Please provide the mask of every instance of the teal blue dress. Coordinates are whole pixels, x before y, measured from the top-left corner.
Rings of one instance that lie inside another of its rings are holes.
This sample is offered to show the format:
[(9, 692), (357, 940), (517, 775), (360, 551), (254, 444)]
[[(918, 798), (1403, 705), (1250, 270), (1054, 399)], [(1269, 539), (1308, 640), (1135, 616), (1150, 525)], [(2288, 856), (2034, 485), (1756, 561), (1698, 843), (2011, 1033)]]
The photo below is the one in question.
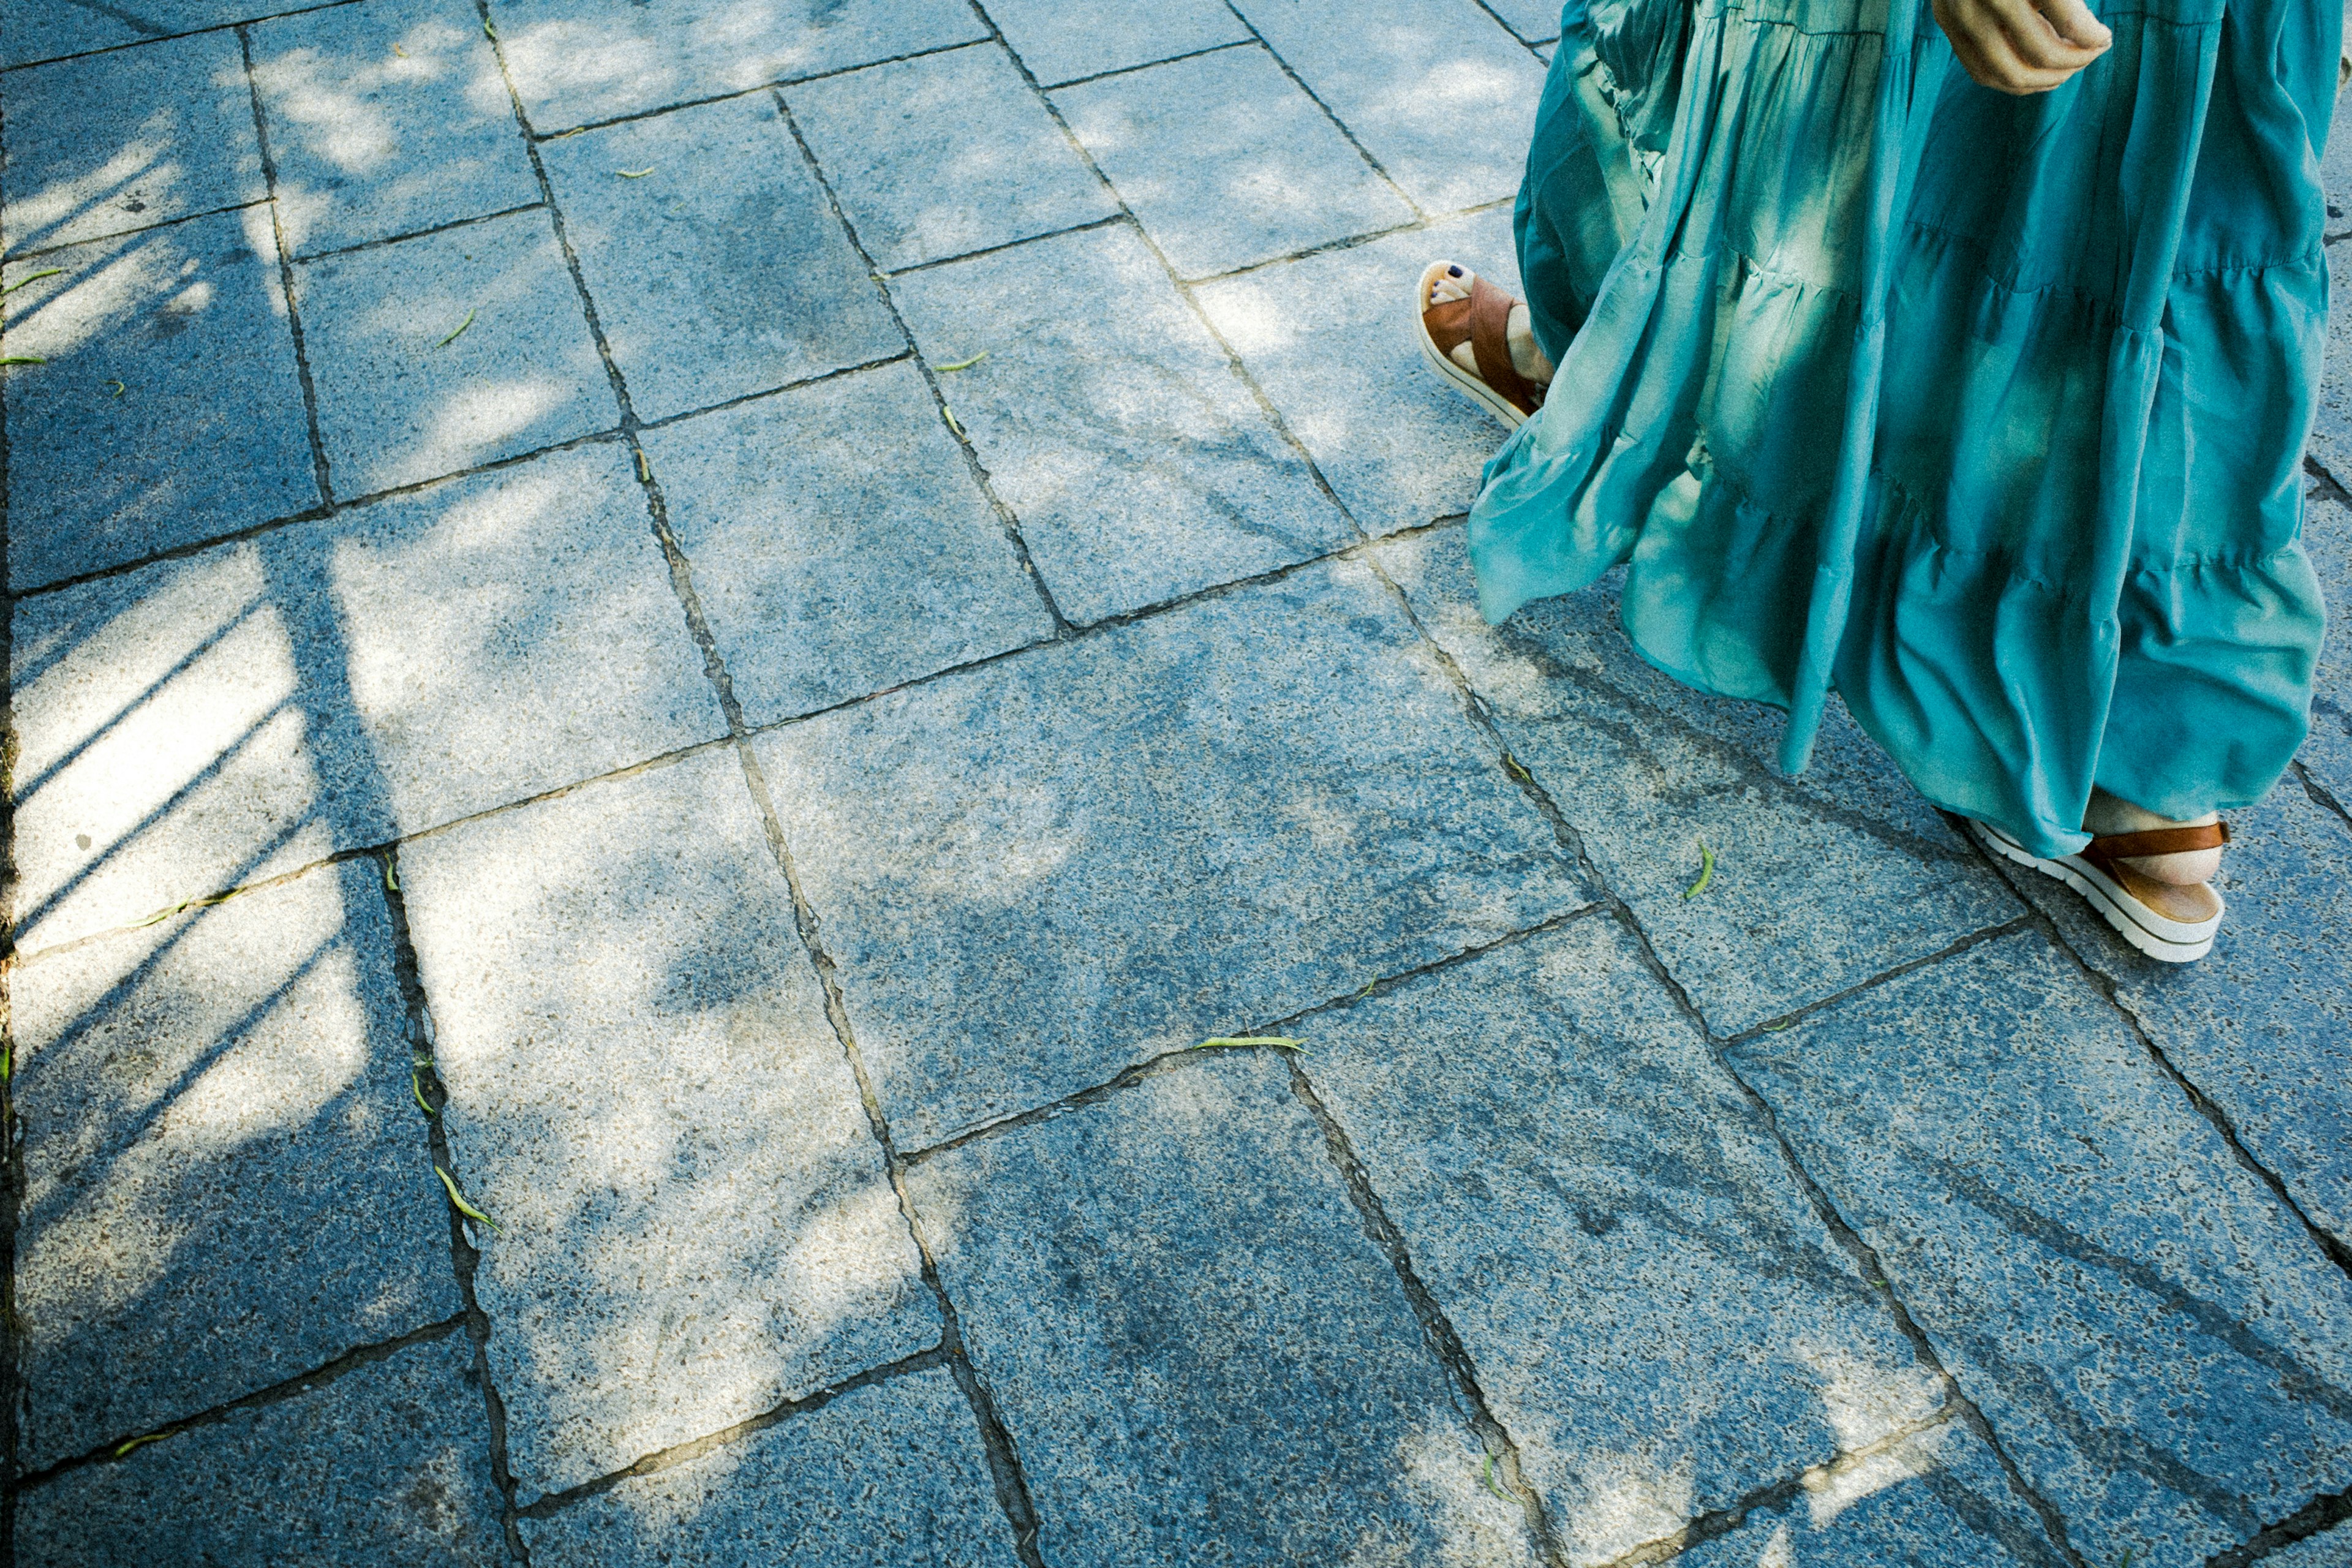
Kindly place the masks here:
[(1559, 368), (1547, 404), (1490, 462), (1467, 528), (1485, 616), (1498, 623), (1526, 601), (1577, 590), (1622, 562), (1623, 626), (1644, 658), (1693, 687), (1789, 710), (1781, 766), (1802, 770), (1830, 689), (1931, 802), (1999, 826), (2044, 855), (2074, 850), (2093, 784), (2176, 820), (2255, 801), (2277, 780), (2305, 736), (2323, 622), (2321, 593), (2300, 542), (2303, 447), (2315, 400), (2328, 297), (2318, 161), (2333, 104), (2342, 16), (2335, 0), (2155, 0), (2102, 10), (2114, 47), (2055, 93), (2018, 100), (1972, 84), (1924, 6), (1877, 0), (1575, 0), (1549, 78), (1517, 213), (1520, 267), (1539, 341)]

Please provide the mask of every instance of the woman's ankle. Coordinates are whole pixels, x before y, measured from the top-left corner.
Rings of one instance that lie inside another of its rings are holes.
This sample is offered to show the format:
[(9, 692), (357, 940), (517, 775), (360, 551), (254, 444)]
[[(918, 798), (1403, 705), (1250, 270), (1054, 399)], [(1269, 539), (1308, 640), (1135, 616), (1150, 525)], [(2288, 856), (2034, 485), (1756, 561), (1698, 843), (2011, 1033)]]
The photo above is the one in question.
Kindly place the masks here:
[[(2220, 819), (2216, 812), (2184, 820), (2169, 819), (2095, 786), (2084, 818), (2084, 830), (2098, 837), (2212, 824)], [(2221, 855), (2220, 847), (2125, 858), (2117, 862), (2151, 879), (2179, 887), (2209, 882), (2219, 871)]]

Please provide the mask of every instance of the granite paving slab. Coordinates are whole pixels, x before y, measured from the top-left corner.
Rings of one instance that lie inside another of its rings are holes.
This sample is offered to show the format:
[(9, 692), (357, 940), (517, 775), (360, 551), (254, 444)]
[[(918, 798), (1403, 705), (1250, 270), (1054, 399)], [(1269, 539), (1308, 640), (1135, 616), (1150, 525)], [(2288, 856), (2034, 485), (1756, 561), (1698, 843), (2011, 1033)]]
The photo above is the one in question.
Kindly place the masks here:
[(829, 78), (786, 89), (785, 100), (866, 251), (887, 272), (1112, 217), (1118, 205), (1000, 47), (993, 42)]
[(41, 66), (8, 77), (6, 125), (0, 136), (8, 198), (0, 214), (0, 239), (9, 255), (141, 229), (199, 213), (264, 200), (268, 196), (239, 44), (233, 33), (214, 32)]
[(1385, 587), (1361, 564), (1344, 561), (774, 731), (757, 744), (876, 1091), (902, 1147), (912, 1149), (1107, 1079), (1131, 1062), (1218, 1034), (1247, 1029), (1580, 907), (1588, 899), (1543, 818), (1513, 784)]
[(605, 337), (641, 418), (662, 419), (906, 351), (903, 334), (785, 127), (772, 96), (761, 94), (626, 122), (547, 142), (541, 153)]
[(793, 1568), (1014, 1568), (1017, 1563), (969, 1404), (948, 1370), (933, 1367), (846, 1392), (822, 1405), (673, 1467), (623, 1481), (543, 1519), (524, 1519), (520, 1527), (539, 1568), (735, 1568), (746, 1563)]
[(1782, 722), (1777, 711), (1692, 692), (1643, 663), (1618, 629), (1612, 577), (1591, 589), (1530, 605), (1497, 629), (1482, 621), (1458, 526), (1380, 545), (1377, 558), (1405, 591), (1423, 627), (1456, 661), (1522, 762), (1575, 828), (1601, 876), (1632, 907), (1668, 969), (1719, 1034), (1746, 1030), (2023, 913), (2021, 904), (1840, 710), (1832, 714), (1811, 771), (1791, 781), (1772, 766)]
[(1292, 1096), (1282, 1061), (1212, 1056), (1152, 1077), (1097, 1104), (958, 1147), (914, 1167), (908, 1184), (973, 1357), (1019, 1452), (1040, 1520), (1039, 1553), (1058, 1568), (1145, 1568), (1151, 1564), (1533, 1565), (1537, 1558), (1519, 1504), (1483, 1489), (1486, 1458), (1388, 1263), (1366, 1235), (1314, 1120)]
[[(2342, 310), (2331, 308), (2326, 330), (2322, 382), (2308, 452), (2328, 468), (2339, 484), (2352, 485), (2352, 323)], [(2319, 174), (2328, 205), (2326, 255), (2331, 284), (2331, 300), (2340, 301), (2352, 295), (2352, 246), (2345, 243), (2352, 235), (2352, 107), (2338, 94)]]
[(1054, 624), (917, 370), (902, 363), (757, 401), (646, 434), (645, 444), (677, 535), (691, 563), (696, 589), (748, 722), (765, 725), (1052, 637)]
[(493, 46), (467, 0), (372, 0), (366, 4), (278, 17), (252, 28), (253, 78), (269, 137), (278, 216), (290, 255), (307, 256), (539, 203), (541, 195)]
[(344, 500), (436, 478), (617, 426), (618, 408), (546, 211), (522, 212), (297, 266), (295, 276), (331, 484)]
[(1751, 1510), (1737, 1528), (1674, 1559), (1679, 1568), (1879, 1568), (1897, 1563), (1908, 1568), (2061, 1568), (2066, 1562), (2027, 1501), (2015, 1491), (1990, 1447), (1961, 1421), (1952, 1420), (1911, 1436), (1853, 1462), (1806, 1475), (1800, 1489), (1783, 1503)]
[(1733, 1047), (1734, 1061), (1769, 1102), (1802, 1163), (1880, 1259), (1895, 1289), (2027, 1479), (2064, 1517), (2073, 1547), (2084, 1561), (2184, 1568), (2226, 1551), (2352, 1481), (2352, 1284), (2229, 1149), (2075, 967), (2035, 931), (1987, 942), (1943, 963), (1899, 976), (1796, 1026)]
[(1014, 514), (1036, 566), (1065, 616), (1083, 625), (1296, 563), (1345, 545), (1356, 535), (1136, 234), (1124, 225), (1054, 238), (895, 279), (891, 285), (922, 353), (935, 364), (988, 358), (942, 378), (943, 394), (1001, 498)]
[(1073, 87), (1055, 94), (1053, 101), (1181, 277), (1202, 277), (1413, 221), (1414, 215), (1268, 54), (1253, 47), (1223, 50)]
[(1047, 86), (1135, 67), (1248, 39), (1249, 30), (1221, 0), (1100, 0), (1075, 8), (1059, 0), (987, 0), (986, 10), (1008, 46), (1035, 78)]
[(366, 746), (334, 757), (334, 768), (372, 772), (401, 832), (412, 833), (724, 735), (727, 726), (675, 593), (627, 448), (614, 443), (590, 445), (398, 497), (267, 535), (260, 546), (270, 581), (323, 602), (310, 616), (321, 642), (305, 660), (299, 701), (312, 711), (346, 708), (357, 713)]
[(2352, 1246), (2352, 898), (2340, 871), (2352, 858), (2352, 826), (2309, 797), (2291, 773), (2259, 805), (2227, 814), (2235, 836), (2216, 884), (2230, 906), (2212, 953), (2192, 965), (2160, 964), (2132, 951), (2071, 889), (2022, 868), (2011, 879), (2053, 921), (2068, 945), (2111, 984), (2117, 999), (2178, 1069), (2221, 1110), (2254, 1158), (2280, 1179), (2305, 1215)]
[(1235, 0), (1235, 7), (1423, 210), (1436, 215), (1511, 199), (1521, 181), (1544, 77), (1544, 67), (1475, 0), (1427, 0), (1408, 11), (1362, 5), (1349, 0)]
[(404, 1006), (393, 970), (392, 931), (373, 861), (325, 868), (209, 909), (24, 964), (14, 974), (15, 1106), (24, 1129), (25, 1188), (16, 1237), (15, 1303), (24, 1388), (21, 1461), (31, 1469), (149, 1431), (458, 1311), (444, 1203), (432, 1173), (425, 1125), (410, 1098)]
[(312, 583), (283, 584), (259, 544), (247, 541), (15, 603), (11, 655), (11, 709), (18, 751), (14, 772), (15, 941), (27, 952), (138, 921), (162, 908), (297, 869), (348, 847), (385, 841), (394, 829), (381, 779), (363, 765), (366, 741), (348, 704), (320, 704), (306, 681), (337, 636)]
[(986, 35), (970, 5), (955, 0), (650, 0), (616, 6), (603, 0), (499, 0), (493, 10), (505, 59), (531, 126), (543, 134), (667, 107), (741, 92), (764, 84), (819, 75), (973, 41)]
[(266, 209), (254, 208), (56, 251), (4, 268), (6, 354), (47, 361), (0, 370), (10, 451), (7, 483), (10, 586), (18, 593), (301, 511), (320, 501), (289, 319)]
[(1426, 365), (1407, 327), (1413, 284), (1429, 261), (1452, 258), (1515, 291), (1519, 288), (1508, 212), (1496, 211), (1202, 284), (1195, 292), (1204, 314), (1278, 411), (1358, 524), (1381, 535), (1468, 510), (1481, 469), (1507, 434), (1493, 416), (1445, 385)]
[(18, 1561), (48, 1568), (132, 1568), (136, 1565), (363, 1562), (389, 1568), (488, 1568), (509, 1562), (491, 1474), (488, 1417), (473, 1366), (474, 1346), (460, 1331), (362, 1363), (281, 1400), (239, 1410), (172, 1440), (143, 1446), (121, 1461), (79, 1468), (17, 1495), (15, 1532)]
[(789, 897), (731, 751), (723, 749), (470, 823), (403, 847), (401, 868), (422, 980), (436, 1023), (450, 1148), (467, 1194), (503, 1227), (487, 1239), (475, 1289), (493, 1323), (488, 1359), (507, 1411), (510, 1459), (523, 1500), (575, 1486), (937, 1342), (941, 1325), (817, 984), (795, 933)]
[(2317, 493), (2306, 500), (2303, 539), (2326, 597), (2329, 618), (2320, 652), (2311, 718), (2311, 733), (2297, 756), (2301, 763), (2340, 806), (2352, 806), (2352, 651), (2347, 651), (2344, 616), (2352, 605), (2352, 509)]
[(1461, 1337), (1571, 1565), (1603, 1564), (1801, 1471), (1881, 1441), (1932, 1414), (1943, 1401), (1939, 1378), (1920, 1362), (1866, 1273), (1822, 1224), (1754, 1108), (1614, 921), (1593, 915), (1297, 1025), (1310, 1051), (1299, 1063), (1343, 1130), (1428, 1287)]

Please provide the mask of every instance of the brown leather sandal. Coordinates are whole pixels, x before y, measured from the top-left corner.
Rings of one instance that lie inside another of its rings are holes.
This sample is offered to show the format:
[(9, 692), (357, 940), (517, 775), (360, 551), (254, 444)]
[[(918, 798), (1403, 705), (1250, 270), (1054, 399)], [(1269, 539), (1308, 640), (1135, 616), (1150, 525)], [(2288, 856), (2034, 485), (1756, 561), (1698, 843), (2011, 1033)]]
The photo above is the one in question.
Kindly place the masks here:
[[(1516, 370), (1507, 347), (1507, 328), (1516, 298), (1473, 273), (1468, 298), (1430, 305), (1431, 291), (1441, 277), (1466, 275), (1457, 265), (1443, 260), (1432, 263), (1421, 276), (1414, 300), (1414, 330), (1426, 360), (1448, 383), (1515, 429), (1542, 406), (1544, 389), (1527, 381)], [(1452, 358), (1452, 351), (1465, 342), (1470, 342), (1478, 370), (1475, 375)]]
[(2121, 863), (2126, 860), (2220, 847), (2231, 841), (2227, 825), (2219, 823), (2095, 837), (2079, 853), (2053, 858), (2037, 857), (2001, 830), (1983, 822), (1969, 822), (1978, 837), (1994, 853), (2067, 883), (2085, 898), (2114, 929), (2140, 952), (2161, 962), (2184, 963), (2209, 952), (2227, 906), (2210, 885), (2184, 886), (2157, 881)]

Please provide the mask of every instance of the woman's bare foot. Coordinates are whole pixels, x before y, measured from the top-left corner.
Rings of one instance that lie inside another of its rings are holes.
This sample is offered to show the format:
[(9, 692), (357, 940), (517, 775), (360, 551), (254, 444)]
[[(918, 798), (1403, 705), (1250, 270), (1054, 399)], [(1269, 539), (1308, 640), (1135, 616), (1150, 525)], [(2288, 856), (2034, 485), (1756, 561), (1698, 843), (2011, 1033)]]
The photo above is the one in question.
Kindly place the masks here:
[[(1513, 304), (1506, 331), (1507, 345), (1515, 369), (1523, 378), (1538, 386), (1548, 385), (1554, 376), (1554, 367), (1534, 339), (1529, 308), (1521, 300)], [(1435, 277), (1423, 308), (1470, 298), (1475, 274), (1455, 264)], [(1467, 341), (1454, 346), (1448, 357), (1475, 376), (1478, 372), (1472, 346)]]
[[(2168, 919), (2191, 923), (2210, 919), (2221, 909), (2220, 896), (2208, 885), (2220, 869), (2222, 849), (2217, 847), (2159, 855), (2116, 858), (2113, 864), (2128, 890)], [(2165, 818), (2095, 787), (2084, 818), (2084, 829), (2099, 837), (2210, 825), (2219, 821), (2218, 814), (2210, 813), (2186, 822)]]

